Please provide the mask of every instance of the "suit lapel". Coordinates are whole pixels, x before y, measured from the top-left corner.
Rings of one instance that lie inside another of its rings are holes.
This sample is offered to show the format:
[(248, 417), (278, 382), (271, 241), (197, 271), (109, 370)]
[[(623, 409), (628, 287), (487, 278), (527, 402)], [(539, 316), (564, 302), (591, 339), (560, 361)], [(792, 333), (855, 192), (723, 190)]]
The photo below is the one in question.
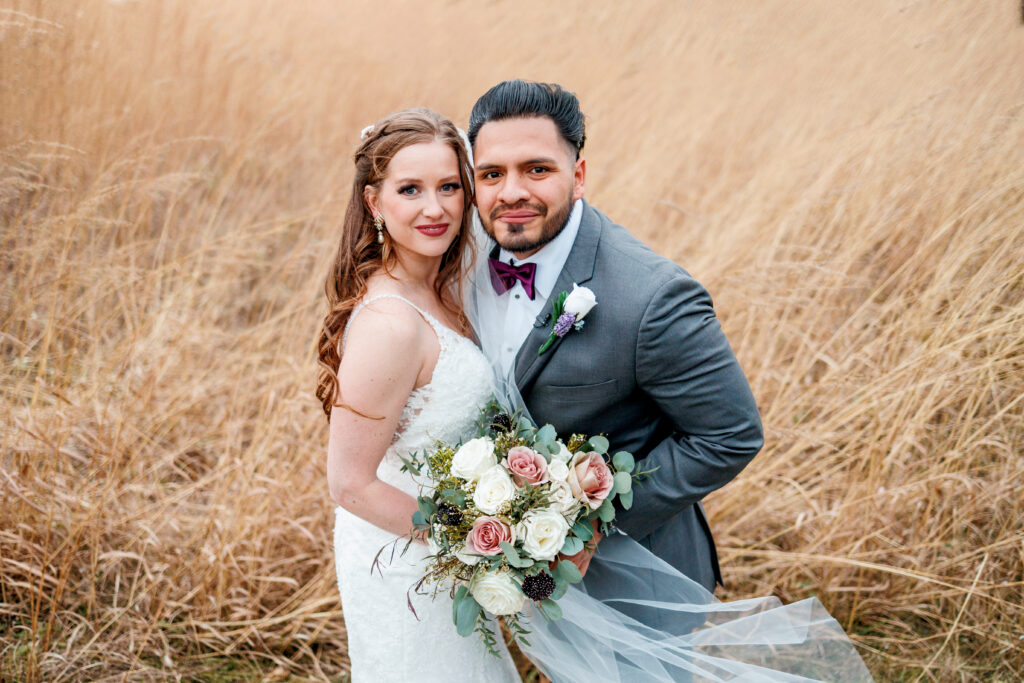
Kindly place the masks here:
[(538, 350), (551, 333), (552, 325), (552, 300), (562, 291), (571, 291), (574, 283), (581, 285), (592, 278), (602, 227), (599, 215), (584, 202), (582, 220), (573, 246), (543, 310), (534, 322), (534, 326), (517, 354), (515, 367), (516, 383), (521, 393), (525, 393), (528, 387), (555, 354), (563, 339), (557, 339), (543, 355), (538, 355)]

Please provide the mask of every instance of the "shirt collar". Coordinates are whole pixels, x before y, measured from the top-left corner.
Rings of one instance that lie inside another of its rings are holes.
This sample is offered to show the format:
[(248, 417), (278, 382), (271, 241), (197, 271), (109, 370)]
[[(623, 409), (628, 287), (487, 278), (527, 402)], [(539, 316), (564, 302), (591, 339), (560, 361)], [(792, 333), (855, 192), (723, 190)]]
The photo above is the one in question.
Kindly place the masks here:
[(583, 207), (583, 200), (579, 199), (575, 202), (569, 217), (563, 230), (552, 240), (531, 256), (520, 260), (504, 248), (500, 249), (499, 259), (507, 264), (511, 258), (515, 264), (532, 263), (537, 264), (537, 272), (533, 283), (539, 295), (544, 299), (549, 298), (553, 288), (566, 262), (574, 244), (581, 224)]

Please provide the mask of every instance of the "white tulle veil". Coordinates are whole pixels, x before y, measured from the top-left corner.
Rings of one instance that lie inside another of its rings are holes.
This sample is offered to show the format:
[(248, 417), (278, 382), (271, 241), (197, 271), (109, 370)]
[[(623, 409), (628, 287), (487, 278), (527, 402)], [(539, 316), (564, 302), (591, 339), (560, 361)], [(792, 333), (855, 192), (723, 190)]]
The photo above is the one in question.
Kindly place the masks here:
[[(645, 683), (684, 681), (869, 681), (873, 679), (844, 631), (815, 597), (785, 605), (773, 596), (725, 603), (621, 532), (602, 539), (584, 582), (573, 586), (558, 602), (564, 616), (551, 622), (536, 610), (528, 612), (529, 644), (521, 649), (555, 683), (587, 681)], [(474, 215), (475, 260), (464, 284), (465, 307), (482, 349), (492, 364), (496, 398), (510, 411), (530, 415), (514, 381), (514, 369), (503, 371), (499, 362), (505, 305), (479, 294), (491, 285), (487, 261), (493, 242)]]

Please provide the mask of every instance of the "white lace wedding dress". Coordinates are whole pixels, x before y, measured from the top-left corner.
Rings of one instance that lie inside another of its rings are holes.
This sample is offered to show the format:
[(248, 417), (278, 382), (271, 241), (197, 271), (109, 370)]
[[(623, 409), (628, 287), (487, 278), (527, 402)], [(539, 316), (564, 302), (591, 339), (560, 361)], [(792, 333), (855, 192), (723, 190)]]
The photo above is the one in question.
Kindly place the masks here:
[[(395, 543), (396, 537), (339, 507), (336, 512), (335, 541), (336, 566), (346, 627), (353, 682), (413, 681), (446, 683), (520, 681), (513, 662), (502, 644), (500, 659), (488, 654), (476, 634), (466, 638), (457, 635), (451, 616), (451, 602), (442, 594), (435, 599), (414, 593), (412, 587), (423, 574), (427, 548), (415, 542), (402, 554), (406, 541)], [(394, 441), (377, 469), (378, 478), (416, 497), (419, 489), (409, 473), (401, 472), (400, 454), (431, 448), (437, 440), (453, 443), (473, 436), (479, 411), (491, 396), (491, 366), (473, 342), (458, 334), (404, 298), (394, 295), (382, 295), (366, 299), (353, 311), (350, 321), (369, 303), (384, 298), (400, 299), (417, 310), (436, 332), (441, 350), (430, 382), (412, 392), (407, 400)], [(386, 547), (380, 554), (379, 571), (370, 569), (380, 550)], [(408, 608), (411, 601), (417, 615)]]

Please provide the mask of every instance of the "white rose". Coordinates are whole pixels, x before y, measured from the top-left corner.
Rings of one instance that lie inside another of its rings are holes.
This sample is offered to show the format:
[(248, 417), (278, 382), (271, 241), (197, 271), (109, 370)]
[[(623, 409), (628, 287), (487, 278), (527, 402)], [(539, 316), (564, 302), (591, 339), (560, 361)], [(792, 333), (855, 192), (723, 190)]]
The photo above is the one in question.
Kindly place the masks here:
[(567, 296), (564, 302), (563, 309), (566, 312), (575, 314), (576, 321), (582, 320), (597, 303), (596, 297), (593, 291), (586, 287), (581, 287), (574, 283), (573, 289)]
[(559, 449), (558, 453), (553, 456), (553, 458), (565, 463), (572, 459), (573, 455), (562, 441), (560, 440), (556, 442)]
[(552, 481), (549, 490), (549, 499), (552, 503), (552, 507), (562, 514), (568, 516), (572, 513), (572, 518), (575, 519), (575, 513), (581, 504), (575, 497), (569, 484), (565, 481)]
[(494, 465), (480, 476), (473, 494), (473, 501), (477, 508), (486, 514), (497, 514), (502, 505), (512, 499), (516, 492), (516, 487), (505, 469), (499, 465)]
[(517, 533), (523, 537), (523, 550), (531, 557), (536, 560), (553, 560), (561, 549), (569, 530), (569, 526), (563, 514), (556, 509), (548, 508), (536, 508), (526, 512), (517, 528)]
[(461, 446), (452, 457), (451, 473), (456, 476), (469, 481), (476, 482), (488, 470), (492, 468), (496, 463), (494, 455), (494, 445), (492, 441), (484, 436), (469, 441)]
[(496, 616), (505, 616), (517, 613), (522, 610), (525, 600), (525, 596), (520, 588), (507, 572), (483, 572), (476, 575), (470, 584), (470, 592), (474, 599), (487, 611)]
[(557, 457), (552, 457), (551, 461), (548, 465), (548, 474), (551, 481), (566, 481), (569, 473), (568, 466), (556, 456)]
[(465, 545), (461, 545), (454, 552), (455, 557), (463, 563), (470, 566), (476, 565), (482, 558), (480, 555), (474, 554), (467, 551)]

